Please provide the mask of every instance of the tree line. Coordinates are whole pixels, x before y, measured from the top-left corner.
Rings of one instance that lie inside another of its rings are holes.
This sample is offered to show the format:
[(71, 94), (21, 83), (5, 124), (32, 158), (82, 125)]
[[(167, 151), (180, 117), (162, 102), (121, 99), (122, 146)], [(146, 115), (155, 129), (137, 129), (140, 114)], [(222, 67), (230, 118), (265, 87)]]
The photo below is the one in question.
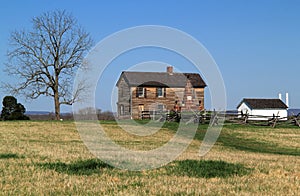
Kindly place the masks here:
[[(56, 115), (52, 113), (40, 115), (25, 115), (26, 111), (25, 106), (20, 103), (18, 103), (17, 99), (13, 96), (5, 96), (3, 99), (2, 104), (2, 108), (0, 116), (0, 120), (31, 120), (29, 119), (38, 120), (54, 120)], [(94, 117), (98, 120), (114, 120), (114, 115), (112, 112), (108, 111), (101, 111), (101, 109), (95, 109), (90, 107), (86, 107), (79, 110), (79, 111), (75, 112), (76, 118), (78, 120), (90, 120)], [(74, 120), (74, 117), (72, 113), (68, 113), (61, 115), (61, 120)]]

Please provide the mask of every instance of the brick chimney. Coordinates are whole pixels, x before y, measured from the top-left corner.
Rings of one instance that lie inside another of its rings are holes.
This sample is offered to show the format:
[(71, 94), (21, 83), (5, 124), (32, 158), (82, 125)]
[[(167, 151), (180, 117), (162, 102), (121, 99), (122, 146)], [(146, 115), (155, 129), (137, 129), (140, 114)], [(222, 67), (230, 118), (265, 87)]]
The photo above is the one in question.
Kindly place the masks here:
[(173, 74), (173, 66), (167, 66), (167, 73), (172, 74)]

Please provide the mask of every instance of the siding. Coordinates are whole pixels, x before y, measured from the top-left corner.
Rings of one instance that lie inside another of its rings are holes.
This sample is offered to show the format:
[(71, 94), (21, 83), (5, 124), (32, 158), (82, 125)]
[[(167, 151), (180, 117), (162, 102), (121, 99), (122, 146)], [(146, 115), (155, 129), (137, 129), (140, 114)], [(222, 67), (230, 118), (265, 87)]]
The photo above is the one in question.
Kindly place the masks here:
[[(185, 109), (183, 105), (181, 105), (182, 101), (185, 100), (184, 96), (185, 88), (165, 88), (165, 97), (157, 97), (157, 87), (144, 87), (146, 90), (146, 94), (145, 92), (146, 97), (137, 97), (137, 87), (130, 87), (124, 78), (125, 77), (121, 77), (117, 83), (118, 91), (118, 100), (117, 104), (118, 112), (118, 117), (122, 119), (123, 118), (131, 118), (138, 119), (140, 116), (139, 105), (144, 105), (144, 110), (151, 111), (158, 110), (158, 105), (163, 105), (165, 110), (170, 110), (174, 109), (175, 101), (178, 101), (178, 105), (182, 107), (183, 111)], [(201, 101), (201, 108), (204, 108), (204, 87), (202, 88), (192, 88), (191, 91), (193, 91), (193, 99), (191, 108), (195, 110), (199, 109), (199, 101)], [(121, 107), (125, 108), (124, 109), (124, 114), (121, 113)]]
[[(118, 109), (118, 116), (122, 118), (122, 116), (127, 116), (127, 117), (131, 115), (130, 100), (130, 89), (128, 85), (124, 79), (125, 78), (121, 78), (118, 87), (118, 101), (117, 105)], [(124, 114), (121, 114), (121, 105), (123, 105), (124, 109)]]
[[(146, 97), (136, 97), (136, 93), (137, 87), (133, 87), (131, 88), (132, 96), (132, 117), (135, 119), (139, 118), (139, 105), (144, 105), (144, 110), (148, 111), (149, 110), (157, 110), (159, 104), (164, 105), (164, 109), (166, 110), (170, 110), (174, 109), (175, 101), (178, 101), (179, 105), (180, 105), (184, 95), (184, 88), (166, 88), (165, 91), (166, 89), (165, 97), (157, 97), (156, 92), (156, 87), (145, 87), (146, 89)], [(194, 100), (193, 102), (195, 107), (198, 108), (199, 100), (201, 100), (201, 107), (204, 108), (204, 90), (203, 88), (195, 89), (195, 95)]]
[[(247, 119), (251, 120), (255, 120), (261, 121), (270, 120), (268, 119), (272, 118), (273, 114), (276, 115), (281, 116), (278, 118), (284, 118), (280, 120), (287, 120), (287, 110), (285, 109), (251, 109), (244, 103), (243, 103), (239, 106), (238, 111), (240, 114), (241, 110), (245, 115), (246, 111), (249, 115), (259, 116), (263, 116), (261, 117), (251, 117), (251, 116)], [(267, 117), (262, 117), (265, 116)]]

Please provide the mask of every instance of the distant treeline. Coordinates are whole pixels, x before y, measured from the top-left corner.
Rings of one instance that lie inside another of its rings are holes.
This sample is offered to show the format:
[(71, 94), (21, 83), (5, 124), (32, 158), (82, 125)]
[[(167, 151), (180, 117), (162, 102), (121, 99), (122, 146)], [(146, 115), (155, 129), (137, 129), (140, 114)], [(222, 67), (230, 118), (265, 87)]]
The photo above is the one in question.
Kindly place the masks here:
[[(92, 119), (96, 116), (98, 120), (114, 120), (115, 118), (113, 112), (109, 111), (100, 112), (102, 111), (100, 110), (99, 109), (97, 113), (76, 113), (76, 119), (85, 120), (90, 120)], [(27, 114), (27, 116), (29, 116), (31, 120), (55, 120), (55, 114), (53, 113), (48, 113), (42, 114), (35, 113), (31, 114)], [(73, 113), (62, 113), (61, 116), (61, 120), (74, 120), (74, 118)]]

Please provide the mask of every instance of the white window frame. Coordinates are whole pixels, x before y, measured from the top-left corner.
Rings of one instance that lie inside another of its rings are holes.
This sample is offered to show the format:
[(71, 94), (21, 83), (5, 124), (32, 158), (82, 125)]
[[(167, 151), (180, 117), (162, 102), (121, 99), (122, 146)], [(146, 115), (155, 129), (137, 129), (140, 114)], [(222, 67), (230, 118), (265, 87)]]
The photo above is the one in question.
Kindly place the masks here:
[[(166, 88), (158, 87), (157, 88), (157, 97), (164, 97), (165, 89)], [(159, 89), (161, 89), (161, 95), (159, 95)]]
[[(143, 87), (137, 87), (138, 94), (137, 92), (138, 96), (139, 97), (145, 97), (145, 88)], [(140, 94), (140, 89), (142, 89), (142, 94)]]

